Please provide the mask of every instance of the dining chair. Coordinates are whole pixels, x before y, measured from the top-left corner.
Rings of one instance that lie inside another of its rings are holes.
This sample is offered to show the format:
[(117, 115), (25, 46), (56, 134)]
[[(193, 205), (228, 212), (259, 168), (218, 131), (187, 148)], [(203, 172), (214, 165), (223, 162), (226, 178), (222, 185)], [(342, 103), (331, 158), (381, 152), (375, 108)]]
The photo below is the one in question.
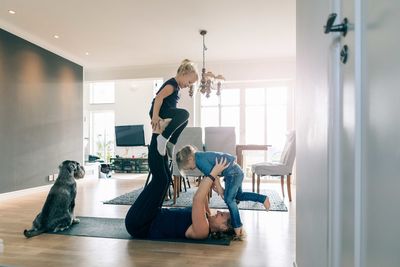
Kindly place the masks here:
[(257, 194), (260, 190), (260, 177), (265, 176), (281, 176), (281, 185), (283, 198), (285, 196), (284, 191), (284, 181), (285, 175), (287, 178), (287, 189), (288, 193), (289, 201), (292, 201), (290, 183), (291, 185), (291, 179), (292, 171), (294, 163), (296, 151), (296, 138), (295, 131), (290, 131), (287, 135), (286, 142), (280, 158), (280, 162), (265, 162), (253, 164), (251, 168), (252, 170), (252, 185), (253, 193), (255, 190), (255, 175), (257, 175)]
[(236, 155), (236, 140), (235, 127), (205, 127), (205, 138), (204, 145), (205, 151), (214, 151), (219, 152), (228, 153), (234, 156)]

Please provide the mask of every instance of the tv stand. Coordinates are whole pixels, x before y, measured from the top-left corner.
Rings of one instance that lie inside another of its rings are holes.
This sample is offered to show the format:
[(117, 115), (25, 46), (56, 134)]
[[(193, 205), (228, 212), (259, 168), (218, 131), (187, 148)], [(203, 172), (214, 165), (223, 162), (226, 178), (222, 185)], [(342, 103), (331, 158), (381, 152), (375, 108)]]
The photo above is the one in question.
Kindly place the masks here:
[(127, 173), (133, 172), (137, 173), (148, 172), (149, 169), (148, 164), (148, 159), (146, 158), (126, 158), (119, 157), (115, 158), (111, 158), (110, 161), (111, 169), (115, 171), (116, 172), (129, 172)]

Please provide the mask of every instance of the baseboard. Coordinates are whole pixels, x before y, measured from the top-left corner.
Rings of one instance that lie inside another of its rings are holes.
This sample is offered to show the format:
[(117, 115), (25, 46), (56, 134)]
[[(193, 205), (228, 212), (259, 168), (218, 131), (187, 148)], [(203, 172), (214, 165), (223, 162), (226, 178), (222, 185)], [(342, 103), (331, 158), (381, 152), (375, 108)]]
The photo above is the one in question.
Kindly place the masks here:
[[(21, 196), (25, 196), (27, 194), (40, 192), (45, 191), (49, 191), (50, 187), (54, 186), (54, 182), (50, 182), (52, 183), (45, 185), (31, 188), (20, 190), (9, 192), (4, 193), (0, 193), (0, 200), (4, 200), (16, 198)], [(78, 184), (87, 180), (91, 178), (89, 176), (87, 179), (86, 175), (83, 179), (80, 179), (76, 180), (77, 184)], [(95, 178), (96, 181), (99, 178)]]
[(85, 163), (84, 167), (85, 169), (85, 178), (93, 178), (97, 179), (100, 178), (100, 173), (101, 163), (97, 162), (93, 162), (95, 163)]
[(53, 185), (54, 184), (49, 184), (47, 185), (41, 186), (32, 188), (15, 191), (5, 193), (1, 193), (0, 196), (0, 200), (4, 200), (16, 198), (23, 196), (24, 196), (27, 194), (44, 191), (45, 190), (49, 190), (47, 189)]

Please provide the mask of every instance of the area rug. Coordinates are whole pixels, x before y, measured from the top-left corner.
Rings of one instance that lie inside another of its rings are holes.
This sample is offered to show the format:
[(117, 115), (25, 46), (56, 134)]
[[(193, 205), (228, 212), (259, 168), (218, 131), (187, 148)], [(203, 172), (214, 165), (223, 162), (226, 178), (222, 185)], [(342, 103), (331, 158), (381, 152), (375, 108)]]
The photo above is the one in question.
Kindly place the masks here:
[[(173, 204), (173, 199), (164, 201), (163, 206), (170, 207), (190, 207), (192, 203), (193, 196), (197, 188), (190, 188), (186, 192), (182, 191), (177, 199), (175, 204)], [(270, 199), (271, 206), (269, 211), (280, 211), (287, 212), (288, 210), (285, 204), (282, 200), (279, 195), (275, 190), (270, 190), (266, 189), (261, 191), (261, 194), (267, 195)], [(138, 196), (143, 189), (141, 188), (117, 197), (111, 200), (103, 202), (104, 204), (125, 205), (132, 205), (135, 201)], [(209, 207), (213, 209), (228, 209), (223, 199), (213, 192), (213, 196), (210, 198), (210, 202)], [(246, 210), (265, 210), (263, 204), (254, 202), (246, 201), (242, 201), (238, 205), (239, 209)]]
[[(68, 235), (75, 236), (98, 237), (104, 238), (125, 239), (135, 239), (130, 236), (125, 227), (125, 223), (123, 218), (112, 218), (90, 217), (78, 217), (81, 223), (72, 225), (69, 229), (61, 232), (51, 233), (49, 234)], [(202, 240), (180, 239), (166, 239), (150, 240), (153, 241), (173, 242), (196, 243), (200, 244), (223, 245), (230, 245), (231, 238), (226, 237), (222, 239), (216, 239), (210, 238)]]

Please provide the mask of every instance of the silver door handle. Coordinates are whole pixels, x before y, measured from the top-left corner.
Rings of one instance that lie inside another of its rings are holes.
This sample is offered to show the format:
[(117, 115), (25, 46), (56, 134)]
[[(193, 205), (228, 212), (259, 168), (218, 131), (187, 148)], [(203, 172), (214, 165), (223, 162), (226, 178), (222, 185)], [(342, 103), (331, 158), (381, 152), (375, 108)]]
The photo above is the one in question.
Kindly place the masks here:
[(333, 13), (328, 16), (328, 17), (326, 25), (324, 27), (324, 33), (327, 34), (331, 32), (341, 32), (343, 36), (346, 36), (348, 29), (348, 19), (346, 18), (344, 18), (342, 23), (337, 25), (333, 25), (337, 15), (336, 13)]

